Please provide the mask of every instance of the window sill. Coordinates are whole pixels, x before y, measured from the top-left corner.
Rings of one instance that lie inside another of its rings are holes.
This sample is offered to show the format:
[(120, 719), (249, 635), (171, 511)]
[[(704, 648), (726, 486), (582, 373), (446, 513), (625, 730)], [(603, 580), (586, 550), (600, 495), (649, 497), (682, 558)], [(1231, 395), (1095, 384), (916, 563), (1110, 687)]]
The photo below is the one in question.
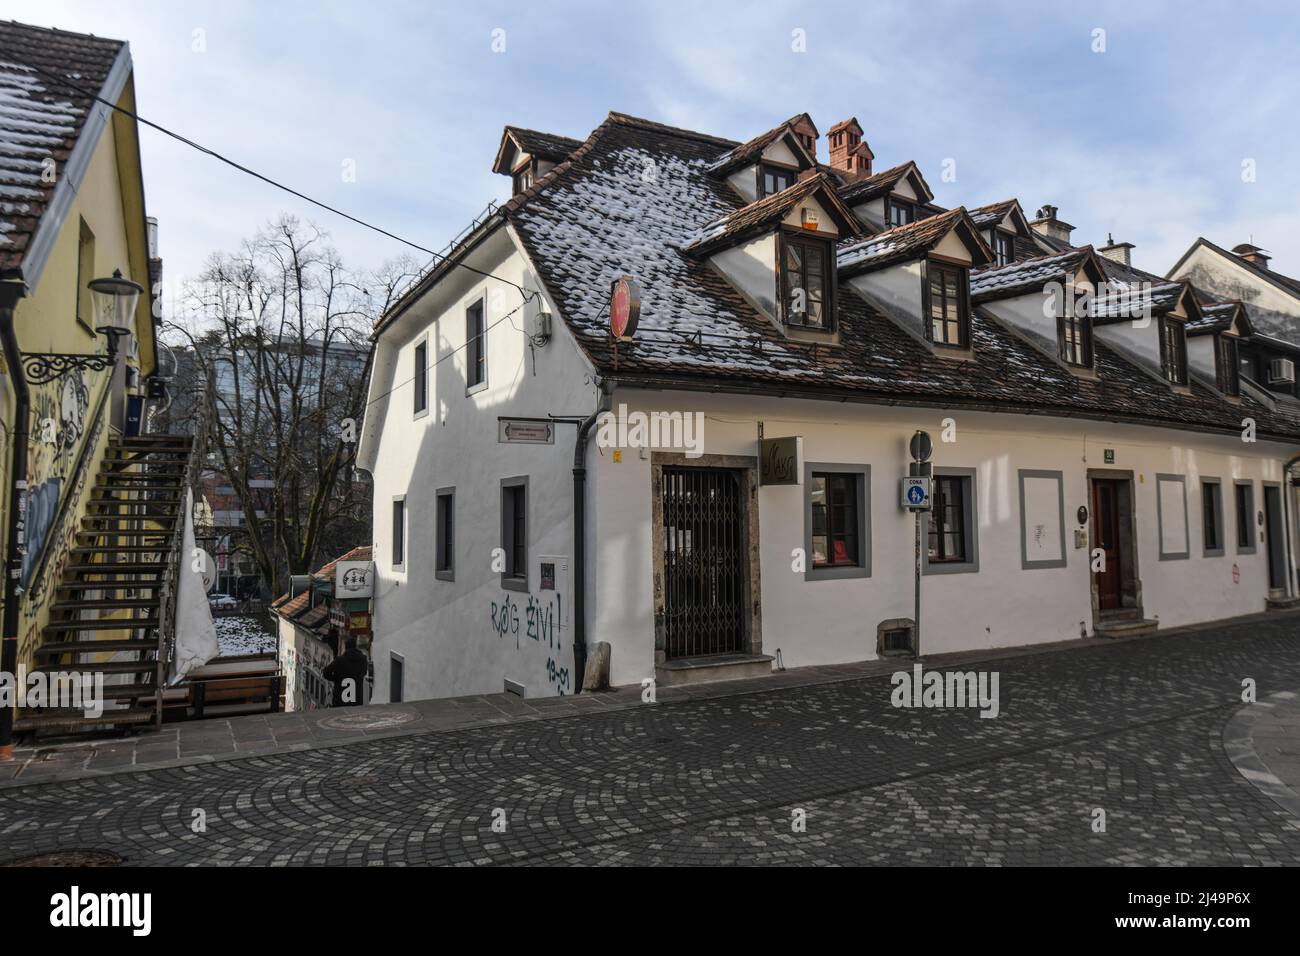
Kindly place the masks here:
[(509, 577), (502, 575), (500, 584), (503, 589), (518, 592), (528, 592), (528, 587), (527, 579), (524, 577)]
[(932, 350), (936, 357), (962, 361), (975, 361), (976, 357), (974, 350), (969, 347), (960, 347), (931, 342)]
[(947, 562), (941, 562), (931, 563), (927, 561), (923, 563), (922, 575), (934, 575), (968, 573), (973, 573), (979, 570), (977, 561)]
[(803, 326), (786, 324), (784, 328), (787, 339), (800, 342), (835, 345), (840, 344), (840, 335), (838, 331), (821, 330)]
[(870, 568), (862, 565), (835, 565), (831, 566), (810, 567), (804, 571), (804, 581), (828, 580), (866, 578), (871, 576)]
[(1094, 381), (1100, 380), (1101, 376), (1094, 367), (1076, 365), (1063, 361), (1059, 363), (1073, 376), (1080, 379)]
[(413, 420), (418, 420), (427, 417), (429, 413), (429, 409), (427, 405), (426, 407), (418, 411), (413, 414)]
[(1207, 549), (1203, 551), (1203, 557), (1220, 557), (1225, 556), (1225, 549)]
[(440, 581), (455, 582), (454, 569), (450, 569), (446, 570), (435, 570), (435, 578)]
[(467, 396), (486, 390), (487, 386), (486, 380), (475, 385), (467, 386), (466, 391)]

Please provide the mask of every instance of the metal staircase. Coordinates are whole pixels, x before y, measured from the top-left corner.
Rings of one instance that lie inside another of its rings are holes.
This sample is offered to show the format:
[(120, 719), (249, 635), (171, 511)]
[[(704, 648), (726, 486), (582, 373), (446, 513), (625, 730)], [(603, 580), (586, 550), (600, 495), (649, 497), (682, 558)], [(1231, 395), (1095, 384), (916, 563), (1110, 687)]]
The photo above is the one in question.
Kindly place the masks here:
[(42, 644), (37, 649), (36, 671), (103, 675), (104, 714), (92, 718), (79, 709), (46, 708), (23, 712), (15, 722), (15, 730), (55, 734), (161, 724), (162, 693), (173, 649), (176, 594), (181, 569), (185, 490), (197, 477), (197, 458), (188, 435), (149, 435), (111, 439), (58, 586)]

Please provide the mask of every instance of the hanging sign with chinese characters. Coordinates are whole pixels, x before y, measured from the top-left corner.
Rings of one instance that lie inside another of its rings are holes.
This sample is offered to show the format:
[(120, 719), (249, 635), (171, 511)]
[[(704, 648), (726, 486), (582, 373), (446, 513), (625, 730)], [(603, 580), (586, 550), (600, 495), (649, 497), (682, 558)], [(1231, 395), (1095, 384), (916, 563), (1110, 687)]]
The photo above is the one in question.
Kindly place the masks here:
[(369, 561), (340, 561), (336, 563), (335, 576), (335, 598), (342, 599), (371, 598), (374, 593), (374, 563)]

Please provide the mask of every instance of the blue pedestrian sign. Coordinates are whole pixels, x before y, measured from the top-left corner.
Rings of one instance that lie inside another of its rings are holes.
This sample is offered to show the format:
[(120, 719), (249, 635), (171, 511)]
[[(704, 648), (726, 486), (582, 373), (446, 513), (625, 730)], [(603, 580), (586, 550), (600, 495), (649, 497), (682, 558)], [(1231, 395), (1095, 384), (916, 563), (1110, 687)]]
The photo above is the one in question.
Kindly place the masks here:
[(930, 509), (930, 479), (926, 477), (904, 477), (902, 481), (902, 495), (901, 502), (902, 506), (914, 511), (924, 511)]

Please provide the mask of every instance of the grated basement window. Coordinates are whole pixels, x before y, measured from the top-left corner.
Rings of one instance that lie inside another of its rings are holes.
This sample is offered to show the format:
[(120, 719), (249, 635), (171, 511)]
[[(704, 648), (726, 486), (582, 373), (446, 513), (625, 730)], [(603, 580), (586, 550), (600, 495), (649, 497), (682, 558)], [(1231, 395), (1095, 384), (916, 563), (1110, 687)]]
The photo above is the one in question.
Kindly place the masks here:
[(913, 653), (912, 638), (912, 632), (910, 628), (897, 628), (884, 631), (882, 638), (882, 653), (887, 654), (909, 654)]

